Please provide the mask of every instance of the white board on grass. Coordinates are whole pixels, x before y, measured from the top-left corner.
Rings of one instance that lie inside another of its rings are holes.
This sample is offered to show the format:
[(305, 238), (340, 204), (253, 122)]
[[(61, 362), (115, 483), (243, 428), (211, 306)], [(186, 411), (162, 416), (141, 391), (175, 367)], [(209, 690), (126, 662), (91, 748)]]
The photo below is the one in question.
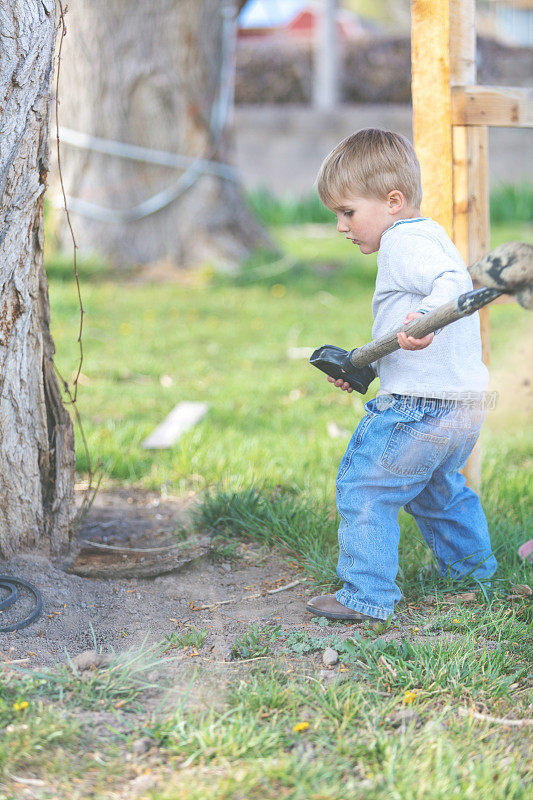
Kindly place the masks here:
[(199, 422), (206, 415), (208, 408), (208, 403), (184, 401), (177, 404), (169, 414), (143, 442), (141, 446), (145, 449), (164, 449), (169, 447), (177, 441), (181, 435)]

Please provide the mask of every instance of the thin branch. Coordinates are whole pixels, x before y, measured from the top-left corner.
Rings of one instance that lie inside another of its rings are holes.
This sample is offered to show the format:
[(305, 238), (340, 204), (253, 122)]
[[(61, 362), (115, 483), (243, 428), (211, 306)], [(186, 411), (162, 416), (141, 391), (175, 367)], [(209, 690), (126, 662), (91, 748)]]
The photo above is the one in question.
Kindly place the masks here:
[(471, 716), (478, 720), (494, 724), (517, 727), (524, 727), (533, 726), (533, 719), (528, 718), (518, 719), (512, 719), (496, 717), (491, 715), (485, 714), (462, 708), (458, 708), (459, 714), (464, 717)]
[(293, 588), (301, 583), (301, 580), (296, 580), (288, 584), (275, 589), (267, 590), (263, 592), (256, 593), (227, 599), (215, 602), (216, 603), (197, 606), (192, 604), (191, 610), (195, 611), (206, 610), (212, 610), (219, 606), (241, 601), (255, 599), (287, 590)]
[(84, 317), (85, 311), (83, 307), (79, 277), (77, 266), (77, 252), (78, 248), (70, 217), (66, 196), (61, 166), (60, 144), (59, 131), (59, 90), (63, 41), (67, 31), (64, 18), (64, 12), (62, 0), (58, 0), (60, 12), (60, 41), (58, 51), (58, 59), (56, 81), (55, 108), (56, 136), (56, 145), (59, 177), (65, 212), (73, 244), (73, 266), (77, 289), (78, 298), (80, 309), (80, 321), (78, 337), (77, 341), (79, 346), (80, 356), (76, 375), (73, 382), (74, 390), (73, 400), (76, 401), (77, 396), (78, 382), (82, 367), (84, 355), (82, 338)]
[(67, 381), (62, 377), (57, 366), (54, 361), (54, 368), (73, 409), (83, 443), (86, 457), (88, 476), (88, 484), (86, 492), (75, 522), (75, 525), (84, 517), (91, 507), (99, 488), (102, 477), (101, 471), (95, 484), (94, 481), (95, 477), (102, 465), (98, 459), (94, 471), (91, 462), (90, 453), (80, 414), (76, 404), (79, 378), (81, 373), (84, 357), (82, 334), (85, 311), (83, 305), (77, 262), (77, 253), (78, 247), (72, 225), (68, 207), (62, 172), (59, 131), (59, 93), (63, 40), (67, 32), (64, 16), (65, 12), (62, 0), (58, 0), (60, 21), (60, 41), (58, 50), (55, 101), (56, 142), (58, 171), (65, 213), (73, 245), (73, 267), (80, 311), (80, 322), (77, 342), (79, 346), (79, 361), (73, 384), (74, 388), (72, 392)]

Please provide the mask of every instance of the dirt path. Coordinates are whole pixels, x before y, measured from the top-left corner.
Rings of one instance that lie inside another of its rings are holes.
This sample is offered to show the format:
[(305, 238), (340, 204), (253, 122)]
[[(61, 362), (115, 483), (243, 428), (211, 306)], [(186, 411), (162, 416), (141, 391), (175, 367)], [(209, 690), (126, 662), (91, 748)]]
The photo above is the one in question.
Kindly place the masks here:
[[(208, 552), (208, 536), (184, 543), (184, 553), (194, 548), (194, 558), (179, 571), (153, 578), (91, 579), (68, 573), (45, 557), (37, 554), (20, 555), (2, 563), (0, 572), (25, 579), (38, 587), (43, 595), (43, 613), (35, 623), (17, 632), (0, 635), (0, 657), (6, 660), (28, 659), (24, 663), (33, 668), (66, 661), (66, 652), (71, 656), (96, 646), (106, 652), (112, 649), (118, 652), (147, 643), (156, 643), (179, 628), (190, 624), (207, 630), (207, 639), (201, 654), (212, 660), (225, 660), (237, 636), (255, 622), (263, 625), (270, 621), (283, 624), (283, 628), (307, 627), (311, 620), (304, 607), (307, 594), (304, 583), (274, 594), (265, 594), (270, 590), (304, 579), (303, 573), (296, 573), (278, 553), (266, 551), (257, 545), (238, 544), (234, 561), (212, 561), (213, 553)], [(183, 525), (191, 500), (163, 499), (153, 494), (120, 491), (100, 492), (77, 537), (78, 542), (83, 539), (127, 547), (159, 545), (170, 540)], [(17, 615), (29, 606), (29, 597), (17, 603)], [(8, 610), (0, 613), (3, 624), (9, 623)], [(235, 602), (219, 605), (221, 601), (245, 596)]]

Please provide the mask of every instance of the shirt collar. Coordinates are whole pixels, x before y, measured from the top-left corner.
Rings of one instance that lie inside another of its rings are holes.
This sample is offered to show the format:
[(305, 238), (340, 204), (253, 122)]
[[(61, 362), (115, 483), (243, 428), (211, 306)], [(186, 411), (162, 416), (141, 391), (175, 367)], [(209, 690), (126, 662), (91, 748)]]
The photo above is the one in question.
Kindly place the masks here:
[(382, 235), (384, 235), (391, 230), (396, 227), (403, 224), (413, 223), (428, 220), (429, 218), (420, 216), (422, 217), (397, 220), (393, 225), (386, 229)]

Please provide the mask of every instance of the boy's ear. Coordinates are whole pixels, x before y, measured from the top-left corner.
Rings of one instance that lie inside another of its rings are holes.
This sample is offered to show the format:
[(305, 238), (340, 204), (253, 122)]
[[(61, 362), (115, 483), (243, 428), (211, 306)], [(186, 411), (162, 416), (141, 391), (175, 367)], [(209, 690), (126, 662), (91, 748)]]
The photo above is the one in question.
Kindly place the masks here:
[(405, 198), (403, 194), (400, 190), (394, 190), (388, 193), (387, 199), (387, 203), (391, 214), (395, 214), (405, 208), (406, 204)]

